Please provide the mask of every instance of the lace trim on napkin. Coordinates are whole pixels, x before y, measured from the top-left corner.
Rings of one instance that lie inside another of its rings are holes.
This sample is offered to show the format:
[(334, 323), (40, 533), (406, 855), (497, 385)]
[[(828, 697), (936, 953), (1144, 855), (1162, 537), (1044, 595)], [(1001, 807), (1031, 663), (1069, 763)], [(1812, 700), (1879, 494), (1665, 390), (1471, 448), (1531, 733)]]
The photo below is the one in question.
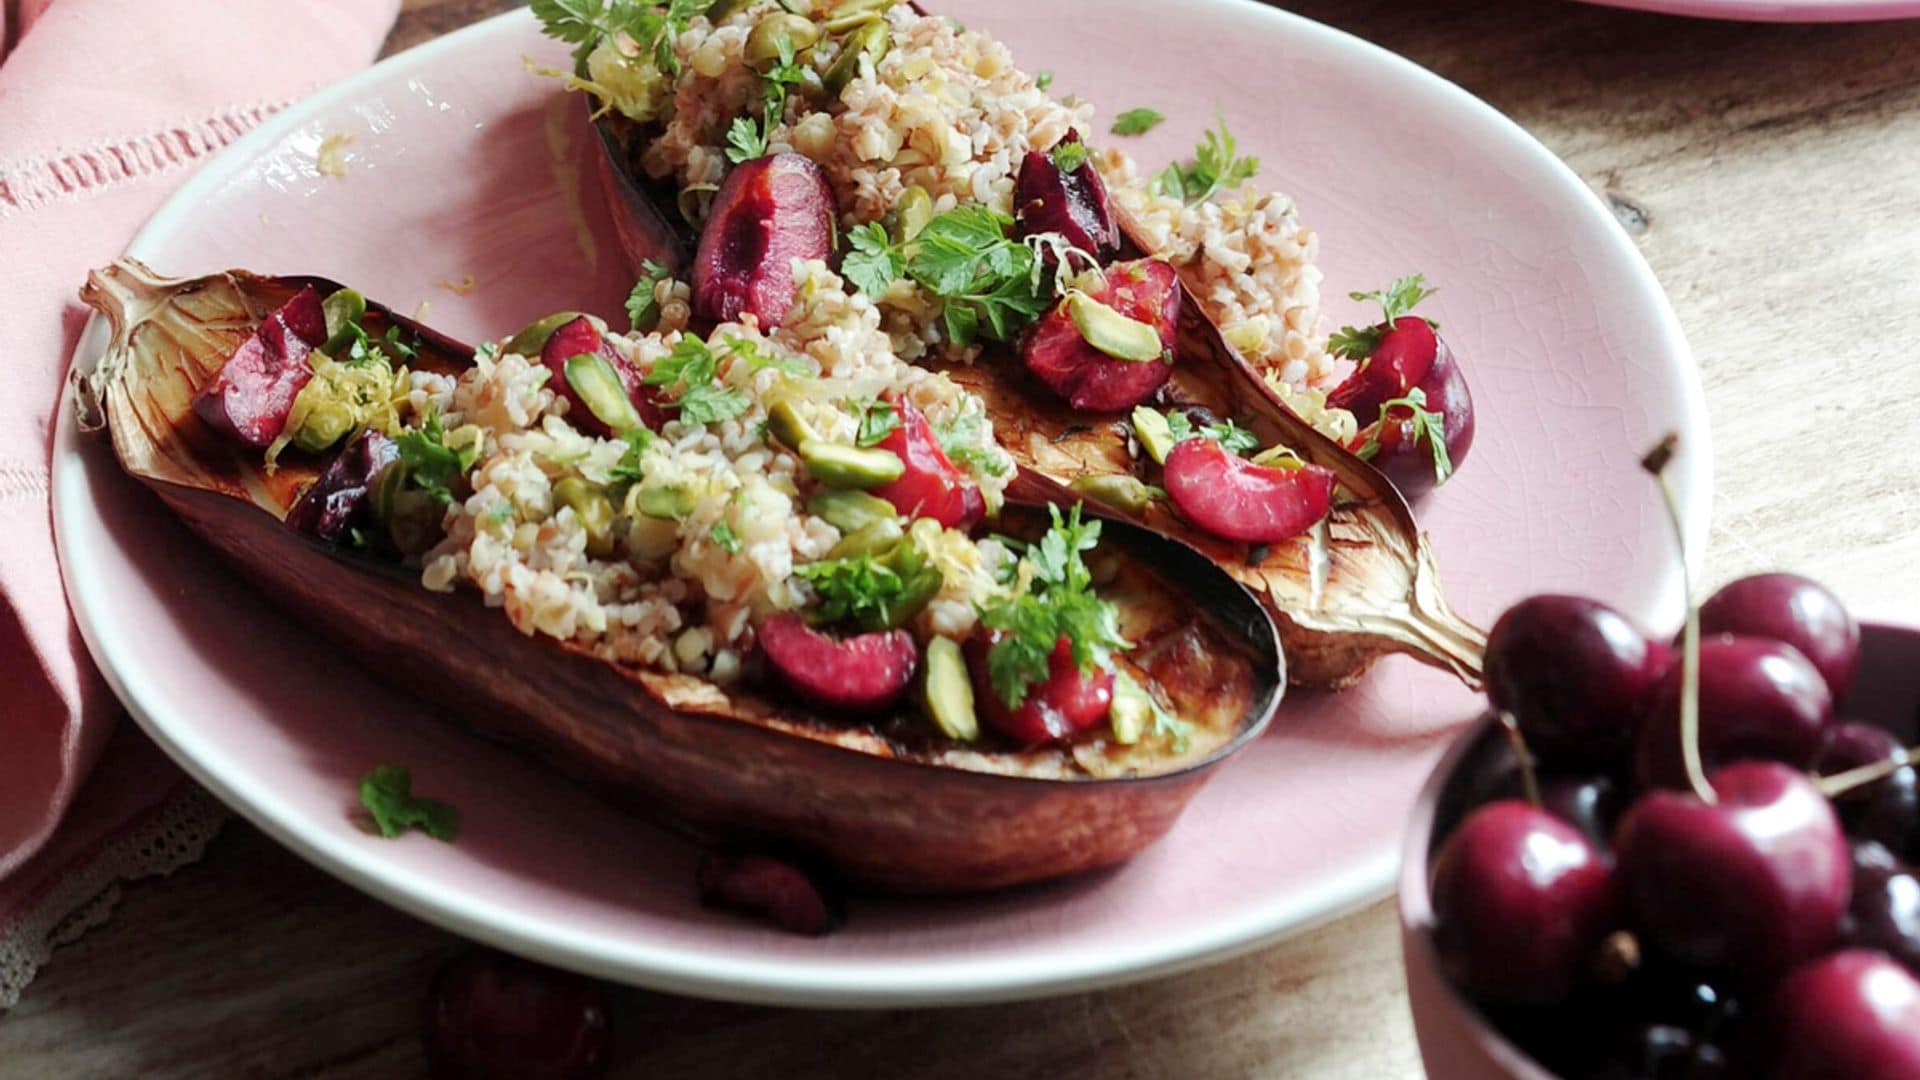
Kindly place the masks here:
[(58, 882), (12, 925), (0, 930), (0, 1010), (11, 1008), (55, 949), (79, 939), (85, 932), (105, 922), (119, 900), (124, 882), (166, 874), (201, 858), (207, 845), (230, 815), (220, 803), (198, 786), (190, 785), (146, 821), (134, 827)]
[(100, 144), (54, 157), (18, 162), (0, 163), (0, 218), (64, 199), (77, 198), (125, 180), (143, 178), (190, 165), (240, 138), (289, 102), (276, 102), (244, 106), (114, 144)]

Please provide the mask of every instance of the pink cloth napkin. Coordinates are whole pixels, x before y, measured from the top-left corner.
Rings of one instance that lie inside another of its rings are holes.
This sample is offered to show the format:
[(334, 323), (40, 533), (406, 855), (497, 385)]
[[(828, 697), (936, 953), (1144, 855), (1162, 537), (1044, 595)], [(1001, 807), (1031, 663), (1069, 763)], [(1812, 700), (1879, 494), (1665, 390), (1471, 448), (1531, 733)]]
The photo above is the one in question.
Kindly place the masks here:
[(51, 431), (67, 364), (86, 315), (74, 297), (87, 269), (111, 261), (159, 204), (203, 161), (281, 107), (369, 63), (393, 23), (397, 0), (0, 0), (0, 89), (0, 368), (7, 390), (0, 394), (0, 1008), (9, 1003), (9, 962), (23, 951), (16, 932), (26, 923), (49, 921), (44, 907), (76, 881), (103, 877), (94, 861), (192, 787), (132, 728), (94, 670), (66, 608), (51, 532), (48, 498)]

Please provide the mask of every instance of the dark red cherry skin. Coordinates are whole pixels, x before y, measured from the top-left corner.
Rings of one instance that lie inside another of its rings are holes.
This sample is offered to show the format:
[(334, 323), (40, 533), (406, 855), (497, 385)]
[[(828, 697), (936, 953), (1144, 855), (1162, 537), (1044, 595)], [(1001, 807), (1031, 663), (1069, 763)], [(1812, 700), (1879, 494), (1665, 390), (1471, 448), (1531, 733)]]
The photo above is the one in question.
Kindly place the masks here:
[(1843, 700), (1859, 667), (1861, 635), (1859, 625), (1835, 595), (1811, 579), (1789, 573), (1766, 573), (1738, 579), (1717, 590), (1699, 609), (1702, 633), (1747, 635), (1785, 642), (1800, 651), (1821, 674), (1834, 700)]
[(1069, 638), (1061, 636), (1049, 659), (1049, 678), (1042, 684), (1031, 686), (1019, 707), (1010, 707), (993, 686), (986, 657), (1002, 636), (999, 631), (987, 631), (970, 638), (964, 648), (974, 687), (976, 704), (988, 725), (1021, 745), (1041, 745), (1060, 742), (1107, 722), (1112, 700), (1113, 677), (1109, 670), (1082, 671), (1074, 658)]
[(541, 347), (540, 361), (551, 373), (546, 385), (569, 402), (567, 417), (571, 423), (585, 433), (604, 438), (619, 435), (593, 413), (566, 377), (566, 362), (579, 354), (595, 354), (605, 359), (619, 378), (644, 425), (657, 431), (666, 418), (651, 389), (643, 384), (644, 376), (627, 358), (609, 343), (591, 319), (583, 315), (556, 328)]
[(608, 1062), (611, 1039), (608, 998), (604, 986), (592, 980), (490, 950), (477, 949), (451, 959), (435, 974), (429, 998), (426, 1044), (433, 1075), (438, 1077), (489, 1080), (571, 1080), (602, 1075)]
[(1501, 616), (1490, 633), (1483, 666), (1490, 703), (1514, 716), (1530, 748), (1545, 761), (1610, 770), (1624, 759), (1636, 718), (1648, 708), (1652, 690), (1669, 664), (1669, 650), (1650, 640), (1624, 616), (1604, 603), (1581, 597), (1548, 594), (1523, 599)]
[[(1120, 234), (1113, 218), (1103, 180), (1090, 160), (1071, 172), (1060, 169), (1051, 152), (1031, 151), (1024, 158), (1015, 183), (1015, 214), (1018, 233), (1022, 238), (1043, 233), (1058, 233), (1072, 246), (1095, 257), (1102, 265), (1111, 261), (1120, 252)], [(1080, 143), (1079, 133), (1071, 129), (1060, 143)]]
[(1814, 960), (1782, 980), (1773, 991), (1763, 1030), (1771, 1054), (1756, 1058), (1758, 1074), (1774, 1080), (1912, 1080), (1920, 1075), (1920, 981), (1883, 953), (1849, 948)]
[(1641, 796), (1624, 814), (1613, 843), (1620, 884), (1632, 919), (1648, 943), (1684, 963), (1708, 970), (1758, 978), (1782, 972), (1825, 949), (1836, 938), (1851, 890), (1851, 863), (1847, 842), (1829, 802), (1803, 773), (1775, 762), (1745, 761), (1722, 767), (1709, 777), (1719, 802), (1709, 805), (1689, 793), (1656, 789)]
[(793, 260), (825, 259), (831, 254), (835, 231), (833, 194), (818, 166), (802, 155), (787, 151), (737, 164), (721, 183), (699, 242), (693, 266), (693, 305), (696, 316), (711, 322), (730, 322), (751, 314), (763, 328), (780, 325), (794, 304), (797, 286), (793, 271)]
[(1483, 805), (1468, 816), (1443, 844), (1433, 868), (1434, 941), (1443, 970), (1454, 985), (1480, 1001), (1506, 1005), (1550, 1006), (1564, 1001), (1582, 983), (1602, 939), (1613, 927), (1614, 907), (1610, 867), (1580, 832), (1560, 819), (1521, 800), (1501, 800)]
[(1156, 328), (1164, 351), (1160, 359), (1133, 361), (1107, 356), (1085, 340), (1070, 314), (1069, 300), (1063, 299), (1031, 328), (1021, 342), (1021, 356), (1029, 372), (1079, 411), (1102, 413), (1121, 412), (1148, 401), (1170, 379), (1182, 296), (1176, 271), (1162, 259), (1140, 259), (1107, 267), (1104, 287), (1091, 296), (1124, 316)]
[(285, 305), (268, 314), (193, 399), (192, 406), (198, 418), (230, 439), (255, 448), (266, 448), (283, 433), (298, 394), (312, 378), (311, 352), (327, 339), (323, 310), (315, 288), (308, 286), (296, 293)]
[(912, 635), (904, 629), (869, 633), (838, 639), (809, 627), (801, 617), (786, 612), (767, 619), (759, 628), (759, 643), (772, 669), (796, 696), (823, 709), (864, 714), (878, 711), (896, 702), (912, 681), (918, 665), (918, 648)]
[[(1884, 778), (1838, 794), (1833, 798), (1847, 833), (1855, 839), (1877, 841), (1898, 854), (1910, 856), (1920, 836), (1920, 772), (1906, 765)], [(1853, 722), (1834, 724), (1823, 733), (1812, 771), (1827, 777), (1888, 760), (1905, 760), (1907, 750), (1890, 732), (1870, 724)]]
[[(1363, 430), (1381, 421), (1383, 405), (1390, 400), (1407, 397), (1415, 387), (1424, 392), (1425, 408), (1441, 416), (1451, 462), (1457, 472), (1472, 448), (1476, 424), (1471, 392), (1455, 354), (1426, 319), (1408, 314), (1397, 320), (1368, 358), (1344, 381), (1329, 394), (1329, 404), (1352, 412)], [(1422, 455), (1427, 468), (1425, 487), (1433, 486), (1431, 451)], [(1418, 494), (1403, 488), (1410, 499)]]
[(923, 413), (908, 400), (888, 395), (887, 400), (894, 406), (899, 425), (877, 445), (901, 458), (906, 470), (899, 479), (873, 492), (910, 519), (931, 518), (946, 527), (965, 531), (985, 517), (985, 499), (978, 485), (949, 459)]
[[(1700, 642), (1700, 747), (1704, 769), (1735, 760), (1772, 760), (1805, 769), (1811, 765), (1822, 735), (1832, 718), (1832, 698), (1818, 672), (1792, 647), (1777, 641), (1746, 637), (1722, 636)], [(1634, 776), (1641, 786), (1680, 789), (1687, 785), (1680, 729), (1680, 702), (1683, 677), (1682, 666), (1676, 659), (1663, 674), (1634, 738)]]
[(340, 450), (315, 482), (307, 488), (285, 516), (286, 527), (332, 543), (348, 543), (355, 528), (372, 533), (378, 526), (371, 491), (380, 473), (398, 457), (398, 446), (376, 429), (365, 428)]
[(1906, 966), (1910, 972), (1920, 976), (1920, 875), (1879, 843), (1865, 842), (1853, 845), (1854, 877), (1852, 895), (1843, 933), (1847, 945), (1880, 950)]
[(788, 932), (809, 936), (827, 934), (844, 920), (843, 903), (837, 891), (798, 864), (759, 853), (708, 852), (697, 870), (697, 884), (702, 905), (758, 918)]
[(1257, 544), (1279, 543), (1302, 533), (1326, 517), (1331, 509), (1335, 477), (1331, 471), (1312, 464), (1291, 468), (1274, 468), (1257, 465), (1227, 450), (1215, 440), (1196, 436), (1174, 446), (1166, 461), (1162, 480), (1170, 500), (1183, 516), (1205, 531), (1222, 539)]

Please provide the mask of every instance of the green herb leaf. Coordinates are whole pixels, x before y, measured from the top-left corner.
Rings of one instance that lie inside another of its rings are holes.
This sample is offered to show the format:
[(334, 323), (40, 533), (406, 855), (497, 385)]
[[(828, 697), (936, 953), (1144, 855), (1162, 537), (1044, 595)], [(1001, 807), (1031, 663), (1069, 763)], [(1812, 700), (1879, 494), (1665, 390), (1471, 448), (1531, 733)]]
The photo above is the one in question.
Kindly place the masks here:
[(530, 5), (547, 35), (577, 46), (573, 55), (576, 68), (600, 42), (623, 32), (664, 72), (677, 75), (678, 67), (673, 50), (674, 40), (695, 15), (703, 14), (711, 0), (571, 0), (532, 0)]
[(646, 385), (667, 387), (682, 386), (673, 404), (679, 409), (680, 420), (693, 424), (711, 424), (740, 416), (748, 410), (750, 402), (745, 394), (716, 382), (719, 359), (704, 341), (688, 333), (683, 336), (668, 356), (659, 360), (643, 380)]
[(851, 401), (847, 404), (859, 423), (855, 442), (859, 447), (868, 448), (875, 447), (901, 426), (897, 411), (891, 403), (873, 399), (862, 401)]
[[(1380, 420), (1370, 428), (1368, 437), (1354, 453), (1362, 459), (1370, 461), (1382, 451), (1382, 435), (1388, 424), (1406, 425), (1402, 438), (1410, 437), (1416, 445), (1424, 440), (1433, 459), (1436, 485), (1445, 483), (1454, 470), (1446, 442), (1444, 416), (1425, 407), (1427, 400), (1423, 389), (1415, 387), (1404, 397), (1388, 400), (1381, 405)], [(1395, 410), (1405, 410), (1405, 417), (1394, 417)]]
[(772, 367), (791, 376), (810, 377), (813, 373), (807, 362), (800, 357), (785, 353), (776, 348), (764, 347), (750, 339), (738, 336), (729, 336), (724, 343), (727, 353), (745, 360), (750, 374)]
[(1036, 87), (1044, 91), (1050, 88), (1054, 81), (1054, 74), (1049, 70), (1042, 70), (1036, 74), (1035, 81)]
[(1057, 507), (1049, 507), (1054, 526), (1037, 544), (1029, 545), (1025, 558), (1034, 573), (1029, 591), (987, 605), (980, 612), (981, 623), (1003, 635), (988, 653), (988, 677), (1008, 707), (1019, 708), (1031, 686), (1049, 678), (1048, 660), (1062, 637), (1066, 638), (1077, 665), (1085, 673), (1108, 665), (1112, 653), (1131, 647), (1119, 632), (1118, 607), (1099, 598), (1092, 589), (1092, 574), (1081, 556), (1097, 547), (1101, 525), (1098, 519), (1083, 521), (1078, 504), (1065, 519)]
[(747, 412), (751, 403), (745, 394), (737, 390), (710, 383), (688, 387), (676, 401), (682, 422), (697, 424), (712, 424), (735, 418)]
[(715, 523), (709, 531), (709, 537), (718, 546), (730, 554), (738, 554), (742, 549), (742, 543), (732, 528), (725, 521)]
[(620, 460), (609, 472), (609, 487), (629, 486), (639, 482), (644, 478), (641, 462), (642, 457), (653, 441), (653, 434), (645, 428), (634, 428), (622, 433), (619, 437), (627, 446)]
[(662, 312), (656, 298), (656, 291), (659, 283), (672, 278), (667, 266), (650, 259), (643, 262), (641, 276), (632, 289), (625, 304), (632, 328), (636, 332), (647, 332), (653, 330), (658, 324)]
[(1151, 108), (1142, 107), (1128, 110), (1119, 114), (1115, 119), (1111, 129), (1113, 134), (1124, 136), (1135, 136), (1144, 134), (1160, 124), (1165, 118), (1161, 112)]
[(1156, 177), (1155, 187), (1163, 194), (1180, 199), (1189, 204), (1204, 202), (1220, 191), (1234, 189), (1251, 179), (1260, 170), (1260, 160), (1255, 156), (1240, 157), (1237, 153), (1237, 143), (1221, 117), (1217, 129), (1208, 131), (1196, 147), (1194, 159), (1185, 163), (1174, 163)]
[(1052, 281), (1045, 280), (1035, 249), (1011, 236), (1013, 219), (981, 205), (968, 205), (937, 215), (915, 239), (905, 272), (917, 284), (945, 301), (944, 321), (949, 340), (961, 347), (971, 346), (983, 331), (990, 339), (1006, 341), (1039, 317), (1053, 301)]
[(854, 228), (847, 235), (850, 249), (843, 258), (841, 274), (867, 296), (876, 298), (884, 295), (896, 280), (906, 272), (906, 259), (900, 249), (893, 244), (885, 228), (876, 222)]
[(1399, 319), (1409, 314), (1420, 303), (1438, 291), (1427, 286), (1423, 274), (1416, 273), (1398, 279), (1384, 290), (1349, 293), (1350, 299), (1363, 302), (1377, 302), (1381, 307), (1384, 315), (1382, 322), (1366, 327), (1343, 326), (1330, 337), (1328, 348), (1332, 354), (1348, 359), (1364, 361), (1376, 351), (1385, 335)]
[(1082, 141), (1061, 141), (1055, 145), (1050, 155), (1054, 165), (1064, 173), (1076, 172), (1087, 163), (1090, 153), (1089, 147)]
[(359, 780), (358, 791), (360, 802), (370, 815), (379, 834), (390, 839), (399, 837), (409, 828), (414, 828), (444, 842), (453, 842), (459, 830), (461, 816), (457, 808), (441, 800), (416, 796), (412, 792), (410, 769), (401, 765), (386, 765), (375, 768)]
[(763, 157), (768, 153), (769, 143), (768, 135), (759, 123), (751, 118), (743, 116), (734, 119), (728, 131), (726, 156), (730, 162), (737, 164)]
[(398, 457), (406, 468), (411, 482), (428, 493), (442, 506), (452, 503), (451, 482), (464, 473), (460, 455), (444, 444), (445, 433), (438, 412), (429, 412), (423, 426), (401, 432), (395, 440)]
[(1165, 413), (1173, 444), (1177, 445), (1196, 436), (1212, 439), (1234, 454), (1244, 456), (1260, 449), (1258, 438), (1250, 431), (1241, 427), (1230, 418), (1196, 429), (1184, 411), (1176, 409)]
[(899, 574), (869, 554), (853, 558), (822, 561), (796, 567), (794, 573), (810, 583), (821, 602), (816, 617), (823, 623), (852, 621), (869, 628), (882, 628), (892, 624), (894, 607), (907, 593), (907, 583)]
[(961, 412), (947, 422), (932, 426), (936, 439), (950, 459), (976, 473), (997, 477), (1005, 474), (1009, 467), (1005, 457), (982, 443), (984, 417), (979, 412)]

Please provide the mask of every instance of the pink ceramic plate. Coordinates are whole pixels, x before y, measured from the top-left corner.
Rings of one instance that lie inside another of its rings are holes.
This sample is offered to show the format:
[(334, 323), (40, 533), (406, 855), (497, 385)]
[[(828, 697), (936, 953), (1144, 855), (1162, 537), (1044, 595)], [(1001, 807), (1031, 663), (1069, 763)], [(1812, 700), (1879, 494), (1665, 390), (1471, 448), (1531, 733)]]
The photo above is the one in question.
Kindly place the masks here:
[(1586, 0), (1601, 5), (1707, 18), (1752, 21), (1802, 23), (1825, 22), (1859, 22), (1920, 17), (1920, 0)]
[[(1290, 699), (1269, 734), (1221, 772), (1164, 842), (1121, 871), (1049, 888), (966, 902), (858, 902), (846, 930), (825, 940), (797, 939), (697, 908), (692, 895), (693, 849), (434, 717), (433, 709), (382, 688), (279, 617), (118, 472), (105, 442), (79, 439), (63, 414), (55, 465), (57, 526), (70, 593), (91, 648), (133, 713), (166, 749), (226, 801), (299, 853), (377, 896), (467, 935), (603, 976), (689, 993), (801, 1005), (947, 1003), (1037, 995), (1164, 973), (1240, 952), (1387, 894), (1401, 823), (1424, 773), (1477, 706), (1466, 690), (1408, 661), (1390, 660), (1353, 693)], [(1218, 110), (1322, 233), (1325, 269), (1341, 293), (1420, 269), (1443, 288), (1431, 309), (1466, 362), (1482, 412), (1474, 458), (1426, 515), (1455, 606), (1482, 618), (1539, 589), (1595, 590), (1643, 617), (1675, 599), (1666, 561), (1634, 557), (1667, 544), (1655, 500), (1634, 459), (1664, 429), (1684, 429), (1691, 443), (1680, 487), (1705, 522), (1707, 453), (1701, 391), (1674, 319), (1647, 267), (1587, 187), (1520, 129), (1454, 86), (1358, 40), (1273, 9), (1230, 0), (1192, 0), (1173, 21), (1159, 0), (1082, 0), (1079, 19), (1030, 0), (954, 0), (952, 14), (1001, 34), (1030, 68), (1054, 70), (1057, 88), (1121, 109), (1151, 104), (1174, 118), (1133, 148), (1152, 164), (1188, 148)], [(289, 111), (208, 165), (137, 238), (130, 253), (171, 274), (234, 267), (331, 275), (405, 310), (426, 301), (431, 322), (459, 336), (500, 335), (554, 309), (583, 307), (616, 317), (629, 281), (591, 186), (581, 105), (522, 71), (522, 54), (557, 63), (564, 55), (522, 11), (473, 27), (396, 58)], [(410, 763), (420, 789), (460, 804), (467, 820), (458, 844), (371, 838), (354, 823), (354, 780), (371, 765)], [(319, 172), (315, 153), (329, 137), (346, 136), (344, 177)], [(78, 360), (91, 365), (102, 338), (96, 326)], [(1335, 318), (1366, 314), (1342, 299)]]

